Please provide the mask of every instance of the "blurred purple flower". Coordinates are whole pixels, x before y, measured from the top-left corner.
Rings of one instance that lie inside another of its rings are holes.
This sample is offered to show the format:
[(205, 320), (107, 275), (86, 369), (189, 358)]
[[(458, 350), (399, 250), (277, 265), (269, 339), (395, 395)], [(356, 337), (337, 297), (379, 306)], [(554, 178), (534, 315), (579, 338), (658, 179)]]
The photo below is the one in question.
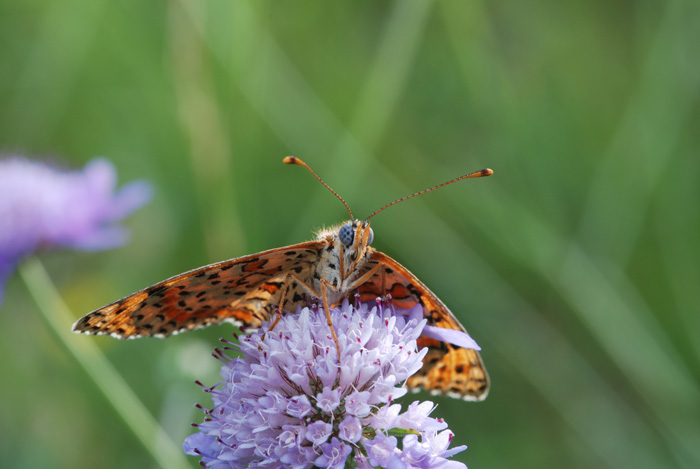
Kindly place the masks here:
[(6, 281), (22, 258), (40, 249), (49, 247), (66, 247), (84, 250), (108, 249), (123, 244), (127, 238), (127, 232), (116, 223), (146, 203), (151, 197), (151, 186), (143, 181), (133, 182), (116, 191), (116, 172), (113, 165), (105, 159), (94, 159), (81, 170), (71, 171), (56, 168), (44, 163), (17, 157), (13, 157), (0, 160), (0, 302)]
[(378, 465), (397, 468), (467, 468), (464, 464), (446, 459), (467, 447), (448, 448), (452, 435), (444, 421), (429, 416), (435, 406), (430, 402), (413, 402), (405, 412), (393, 401), (408, 392), (403, 383), (421, 368), (427, 349), (418, 351), (416, 341), (427, 322), (417, 310), (403, 311), (381, 306), (370, 308), (365, 303), (353, 308), (346, 300), (340, 308), (332, 309), (331, 316), (340, 346), (340, 365), (323, 308), (306, 308), (284, 318), (262, 338), (269, 325), (265, 323), (260, 331), (240, 338), (240, 345), (227, 342), (229, 349), (241, 349), (242, 358), (230, 358), (218, 349), (216, 355), (222, 362), (221, 383), (204, 390), (212, 395), (214, 405), (212, 409), (199, 408), (205, 412), (204, 423), (194, 425), (200, 430), (187, 438), (183, 445), (185, 453), (201, 457), (201, 464), (209, 468), (277, 467), (307, 468), (316, 467), (353, 467), (368, 468)]

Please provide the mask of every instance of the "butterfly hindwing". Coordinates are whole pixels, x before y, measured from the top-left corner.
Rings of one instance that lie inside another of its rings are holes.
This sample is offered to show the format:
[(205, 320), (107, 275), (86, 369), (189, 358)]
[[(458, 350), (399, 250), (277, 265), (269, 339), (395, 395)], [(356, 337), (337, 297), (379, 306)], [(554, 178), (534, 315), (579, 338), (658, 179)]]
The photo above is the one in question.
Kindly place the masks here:
[[(418, 347), (428, 347), (429, 351), (424, 360), (424, 364), (420, 371), (408, 380), (407, 386), (411, 388), (421, 387), (431, 392), (444, 394), (469, 400), (483, 400), (488, 392), (489, 380), (478, 351), (453, 345), (423, 336), (418, 339)], [(407, 269), (386, 254), (373, 250), (370, 259), (362, 269), (368, 271), (378, 264), (384, 265), (369, 280), (358, 289), (362, 301), (369, 301), (379, 296), (390, 294), (392, 303), (400, 308), (409, 309), (421, 303), (428, 325), (465, 332), (464, 328), (444, 303)]]
[[(269, 315), (270, 306), (278, 305), (285, 279), (290, 272), (303, 277), (313, 270), (322, 249), (328, 244), (321, 239), (284, 247), (212, 264), (177, 275), (92, 312), (81, 319), (73, 327), (73, 331), (91, 334), (107, 334), (120, 338), (129, 338), (145, 336), (167, 336), (171, 334), (224, 322), (231, 322), (242, 327), (258, 328)], [(291, 287), (286, 294), (288, 298), (297, 293)]]

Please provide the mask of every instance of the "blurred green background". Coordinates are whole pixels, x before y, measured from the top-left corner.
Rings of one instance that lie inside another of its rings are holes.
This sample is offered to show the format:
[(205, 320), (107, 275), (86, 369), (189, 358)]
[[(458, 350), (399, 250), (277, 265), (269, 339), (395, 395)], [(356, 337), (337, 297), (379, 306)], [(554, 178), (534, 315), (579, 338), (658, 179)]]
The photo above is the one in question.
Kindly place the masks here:
[[(280, 163), (288, 153), (304, 158), (362, 217), (391, 200), (483, 167), (494, 168), (494, 177), (463, 182), (391, 208), (373, 219), (375, 246), (407, 266), (445, 301), (479, 343), (493, 383), (489, 398), (480, 404), (431, 397), (456, 435), (453, 444), (470, 446), (457, 457), (473, 468), (700, 467), (700, 177), (699, 138), (700, 1), (372, 1), (338, 2), (284, 1), (3, 0), (0, 4), (0, 152), (61, 159), (78, 168), (96, 155), (106, 156), (117, 165), (121, 183), (144, 177), (156, 185), (156, 199), (127, 221), (133, 240), (121, 249), (99, 253), (55, 252), (40, 256), (75, 317), (169, 276), (207, 263), (310, 239), (314, 229), (346, 219), (343, 206), (303, 170)], [(43, 321), (19, 276), (13, 277), (0, 310), (0, 467), (158, 467), (154, 460)], [(208, 355), (230, 328), (222, 326), (161, 340), (128, 341), (74, 335), (73, 341), (95, 341), (178, 445), (203, 417), (192, 405), (211, 401), (192, 380), (215, 384), (218, 363)]]

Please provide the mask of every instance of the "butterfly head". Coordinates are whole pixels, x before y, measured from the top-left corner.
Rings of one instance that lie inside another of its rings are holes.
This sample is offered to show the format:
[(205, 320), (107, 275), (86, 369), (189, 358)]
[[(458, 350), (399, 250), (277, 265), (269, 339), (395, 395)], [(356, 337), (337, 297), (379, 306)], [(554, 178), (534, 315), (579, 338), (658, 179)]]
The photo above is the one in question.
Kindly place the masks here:
[(359, 265), (363, 263), (369, 253), (368, 248), (372, 243), (374, 236), (373, 232), (368, 221), (352, 220), (339, 227), (337, 233), (337, 237), (334, 241), (335, 247), (340, 254), (343, 277), (348, 278), (352, 273), (357, 271)]
[(338, 235), (340, 241), (346, 248), (353, 249), (364, 248), (372, 243), (374, 236), (373, 231), (369, 225), (369, 222), (361, 222), (357, 220), (354, 220), (343, 225), (339, 228)]
[[(329, 266), (329, 271), (333, 270), (337, 272), (339, 285), (345, 280), (350, 281), (368, 258), (372, 251), (369, 247), (375, 237), (368, 221), (352, 220), (340, 225), (320, 231), (317, 236), (318, 240), (325, 239), (328, 243), (328, 251), (324, 253), (324, 261), (320, 264)], [(328, 274), (323, 275), (333, 284)]]

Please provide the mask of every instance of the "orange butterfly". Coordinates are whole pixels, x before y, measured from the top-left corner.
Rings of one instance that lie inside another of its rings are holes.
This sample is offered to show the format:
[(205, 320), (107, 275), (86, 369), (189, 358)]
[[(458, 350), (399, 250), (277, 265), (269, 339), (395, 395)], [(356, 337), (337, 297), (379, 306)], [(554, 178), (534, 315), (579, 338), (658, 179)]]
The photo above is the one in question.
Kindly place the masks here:
[[(301, 165), (307, 169), (344, 204), (350, 215), (350, 222), (319, 232), (316, 240), (288, 246), (212, 264), (177, 275), (94, 311), (77, 321), (72, 331), (90, 334), (107, 334), (122, 339), (149, 336), (162, 337), (223, 322), (230, 322), (242, 328), (259, 328), (263, 321), (270, 319), (273, 309), (294, 311), (310, 297), (321, 299), (336, 343), (335, 332), (330, 322), (329, 305), (337, 304), (352, 294), (358, 293), (362, 302), (389, 295), (393, 304), (399, 308), (410, 309), (420, 304), (429, 325), (467, 333), (464, 328), (442, 301), (408, 270), (390, 257), (370, 247), (373, 237), (369, 219), (387, 207), (407, 199), (463, 179), (488, 176), (494, 172), (489, 169), (481, 170), (397, 200), (380, 208), (363, 221), (356, 220), (345, 201), (323, 181), (301, 160), (291, 156), (284, 159), (284, 163)], [(429, 347), (422, 369), (407, 381), (408, 388), (422, 387), (431, 392), (471, 400), (483, 400), (488, 393), (489, 379), (478, 352), (421, 335), (418, 342), (419, 347)]]

